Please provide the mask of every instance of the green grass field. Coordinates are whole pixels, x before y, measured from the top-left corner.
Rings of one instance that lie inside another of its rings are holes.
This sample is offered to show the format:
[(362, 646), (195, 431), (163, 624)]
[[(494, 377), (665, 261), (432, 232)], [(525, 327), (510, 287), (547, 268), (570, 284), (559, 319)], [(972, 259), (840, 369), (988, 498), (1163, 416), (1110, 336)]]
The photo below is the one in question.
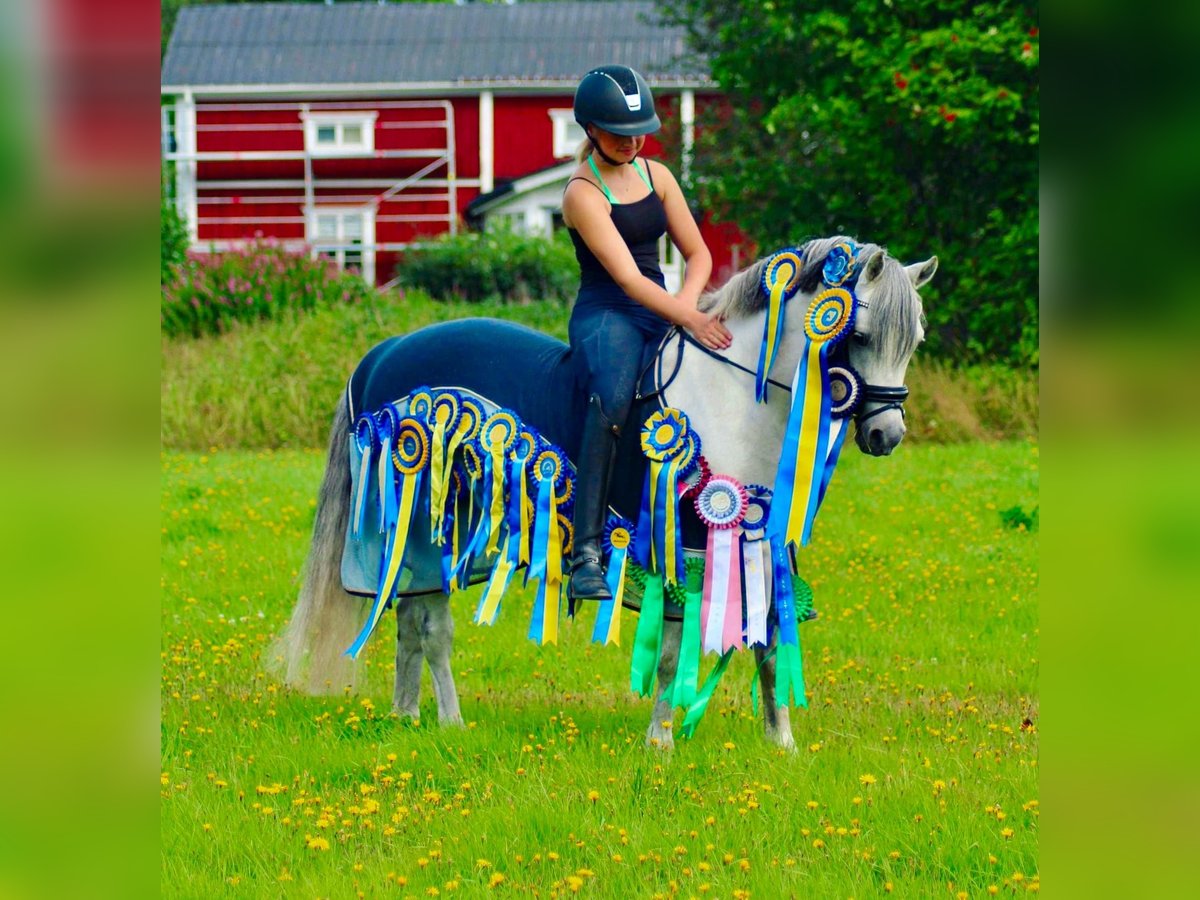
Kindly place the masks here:
[(802, 563), (822, 617), (801, 629), (810, 707), (792, 714), (800, 752), (787, 756), (766, 743), (751, 701), (752, 656), (736, 657), (695, 738), (667, 755), (641, 745), (651, 706), (627, 688), (633, 617), (626, 619), (624, 648), (591, 646), (589, 616), (563, 628), (561, 645), (539, 648), (524, 639), (531, 594), (511, 593), (494, 629), (470, 624), (478, 588), (452, 599), (459, 626), (454, 663), (466, 729), (439, 729), (426, 674), (422, 721), (412, 724), (389, 715), (393, 647), (387, 618), (367, 648), (358, 696), (313, 698), (290, 693), (268, 674), (270, 643), (289, 613), (307, 543), (323, 455), (313, 451), (167, 453), (162, 456), (162, 666), (161, 886), (164, 896), (391, 897), (524, 895), (618, 897), (972, 897), (1038, 890), (1038, 676), (1037, 559), (1038, 447), (1031, 442), (903, 445), (892, 459), (867, 459), (848, 448)]

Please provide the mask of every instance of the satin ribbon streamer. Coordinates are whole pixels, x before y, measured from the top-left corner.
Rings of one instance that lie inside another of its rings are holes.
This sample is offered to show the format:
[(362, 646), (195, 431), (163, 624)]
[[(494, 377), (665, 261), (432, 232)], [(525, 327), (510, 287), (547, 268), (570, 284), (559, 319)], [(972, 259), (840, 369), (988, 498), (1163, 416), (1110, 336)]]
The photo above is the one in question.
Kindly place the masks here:
[(649, 574), (643, 592), (642, 603), (637, 626), (631, 663), (631, 689), (643, 697), (649, 696), (653, 686), (661, 649), (664, 612), (664, 592), (662, 575)]
[(540, 644), (557, 643), (557, 631), (562, 589), (562, 546), (558, 518), (556, 488), (563, 475), (563, 457), (555, 448), (540, 451), (533, 465), (534, 476), (538, 483), (538, 492), (534, 522), (534, 530), (528, 578), (540, 580), (530, 624), (529, 637)]
[(764, 332), (756, 374), (755, 387), (756, 402), (765, 402), (769, 375), (781, 342), (784, 328), (784, 305), (798, 290), (802, 259), (800, 252), (792, 248), (774, 254), (764, 265), (761, 284), (761, 288), (768, 297), (767, 315), (764, 321)]
[(828, 483), (830, 462), (836, 462), (836, 455), (830, 452), (831, 419), (827, 372), (827, 353), (852, 327), (855, 310), (855, 301), (850, 291), (833, 287), (814, 298), (805, 317), (806, 340), (793, 382), (793, 399), (774, 488), (773, 513), (769, 522), (769, 534), (783, 543), (807, 544), (822, 495), (821, 484)]
[[(678, 514), (678, 482), (680, 473), (691, 461), (692, 453), (698, 449), (698, 442), (688, 440), (689, 419), (681, 411), (667, 407), (652, 414), (642, 427), (641, 444), (643, 452), (650, 461), (638, 528), (639, 548), (649, 552), (640, 559), (646, 569), (663, 574), (669, 586), (683, 579), (683, 561)], [(644, 547), (648, 535), (648, 548)]]
[(605, 578), (613, 599), (600, 602), (591, 640), (596, 643), (620, 645), (620, 624), (622, 604), (624, 595), (629, 547), (632, 541), (632, 526), (620, 518), (609, 521), (606, 544), (611, 548)]
[(370, 479), (370, 467), (378, 440), (378, 432), (374, 418), (368, 412), (359, 416), (354, 433), (350, 438), (351, 457), (357, 471), (357, 488), (352, 515), (352, 536), (357, 538), (361, 537)]
[[(361, 632), (345, 654), (356, 659), (385, 610), (391, 603), (401, 569), (412, 519), (429, 455), (429, 437), (423, 422), (412, 416), (399, 420), (395, 426), (395, 445), (387, 465), (386, 479), (380, 482), (380, 491), (392, 498), (386, 507), (396, 513), (386, 521), (387, 544), (383, 557), (381, 578), (373, 605)], [(391, 419), (396, 417), (395, 407), (390, 407), (386, 410), (389, 430)]]
[(673, 686), (672, 707), (688, 708), (696, 700), (701, 650), (701, 611), (705, 565), (699, 560), (689, 560), (685, 563), (686, 583), (683, 606), (684, 614), (675, 681)]

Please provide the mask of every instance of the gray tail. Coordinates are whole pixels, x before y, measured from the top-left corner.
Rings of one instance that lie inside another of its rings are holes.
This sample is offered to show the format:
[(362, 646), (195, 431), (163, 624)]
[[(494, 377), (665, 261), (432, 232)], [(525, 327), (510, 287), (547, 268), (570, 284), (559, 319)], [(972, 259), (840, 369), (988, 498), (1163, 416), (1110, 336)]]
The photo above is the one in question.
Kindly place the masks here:
[(357, 666), (343, 652), (353, 641), (368, 608), (364, 600), (344, 591), (341, 579), (341, 561), (351, 506), (351, 477), (347, 443), (350, 432), (349, 402), (344, 391), (335, 413), (329, 443), (327, 462), (319, 493), (310, 550), (304, 568), (298, 599), (290, 620), (272, 655), (280, 664), (284, 679), (291, 687), (313, 694), (339, 693), (354, 687)]

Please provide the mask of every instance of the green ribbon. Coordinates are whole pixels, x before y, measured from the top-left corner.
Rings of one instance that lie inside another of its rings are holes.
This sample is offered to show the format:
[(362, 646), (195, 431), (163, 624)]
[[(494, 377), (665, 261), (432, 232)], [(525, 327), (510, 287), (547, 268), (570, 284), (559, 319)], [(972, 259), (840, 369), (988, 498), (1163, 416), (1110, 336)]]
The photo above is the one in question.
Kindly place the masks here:
[(776, 644), (764, 656), (761, 663), (756, 668), (755, 673), (751, 683), (752, 703), (752, 714), (756, 717), (758, 710), (758, 685), (761, 678), (762, 668), (768, 661), (774, 657), (777, 651), (778, 645)]
[(683, 737), (688, 738), (692, 737), (700, 721), (705, 713), (709, 702), (733, 654), (737, 648), (733, 647), (726, 651), (720, 658), (708, 676), (703, 686), (690, 706), (685, 716), (680, 732)]
[(702, 639), (700, 619), (703, 587), (703, 566), (694, 566), (689, 559), (686, 574), (686, 588), (683, 601), (684, 613), (676, 676), (674, 681), (672, 703), (673, 707), (688, 708), (697, 698), (698, 673)]
[[(807, 707), (801, 660), (800, 646), (793, 644), (779, 644), (776, 662), (776, 705), (780, 707), (790, 704)], [(794, 696), (795, 700), (790, 699)]]
[(649, 696), (653, 685), (661, 649), (664, 612), (663, 580), (661, 575), (647, 577), (643, 593), (631, 662), (631, 689), (643, 697)]

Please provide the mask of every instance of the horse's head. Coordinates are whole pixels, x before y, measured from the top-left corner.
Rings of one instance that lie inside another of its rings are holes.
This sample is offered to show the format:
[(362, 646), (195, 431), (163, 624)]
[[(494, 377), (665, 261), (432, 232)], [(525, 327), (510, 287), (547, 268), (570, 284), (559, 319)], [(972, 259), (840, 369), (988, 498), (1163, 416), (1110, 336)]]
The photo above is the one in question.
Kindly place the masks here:
[(860, 273), (855, 289), (858, 305), (853, 332), (844, 343), (849, 364), (858, 372), (865, 384), (865, 398), (856, 415), (856, 441), (861, 451), (876, 456), (888, 455), (900, 442), (906, 431), (901, 403), (907, 395), (904, 379), (911, 356), (924, 336), (924, 316), (918, 290), (933, 277), (938, 265), (936, 257), (904, 267), (878, 246), (865, 245), (860, 252)]

